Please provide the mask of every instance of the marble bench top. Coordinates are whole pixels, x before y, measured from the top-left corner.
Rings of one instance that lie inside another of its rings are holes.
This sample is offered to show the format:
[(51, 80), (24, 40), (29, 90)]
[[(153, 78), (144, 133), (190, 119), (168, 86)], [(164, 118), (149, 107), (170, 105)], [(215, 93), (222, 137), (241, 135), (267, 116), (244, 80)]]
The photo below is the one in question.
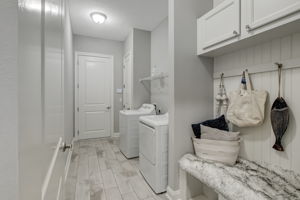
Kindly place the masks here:
[(186, 154), (179, 162), (182, 169), (198, 179), (203, 183), (212, 188), (217, 192), (229, 200), (300, 200), (300, 175), (293, 172), (269, 165), (261, 166), (256, 163), (241, 159), (240, 159), (234, 167), (224, 165), (220, 163), (209, 162), (199, 158), (191, 154)]

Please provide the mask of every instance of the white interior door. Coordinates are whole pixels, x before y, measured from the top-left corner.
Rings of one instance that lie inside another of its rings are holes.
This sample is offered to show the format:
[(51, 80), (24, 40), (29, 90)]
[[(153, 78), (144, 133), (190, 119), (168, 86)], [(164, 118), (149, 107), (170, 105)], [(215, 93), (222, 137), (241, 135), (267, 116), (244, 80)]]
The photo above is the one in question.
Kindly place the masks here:
[[(25, 4), (20, 4), (19, 17), (19, 61), (20, 65), (19, 80), (19, 128), (20, 132), (18, 141), (19, 145), (19, 200), (63, 200), (64, 172), (67, 152), (60, 151), (64, 138), (64, 115), (63, 102), (64, 94), (63, 90), (64, 86), (63, 75), (64, 74), (62, 37), (63, 33), (63, 6), (64, 0), (37, 0), (35, 1), (25, 1)], [(32, 9), (33, 6), (38, 9)]]
[(113, 65), (113, 61), (112, 57), (106, 56), (101, 57), (84, 55), (79, 55), (78, 58), (78, 105), (77, 109), (78, 115), (78, 120), (79, 138), (82, 139), (92, 138), (107, 137), (111, 135), (112, 113), (112, 95)]
[[(45, 0), (44, 7), (45, 5), (44, 26), (44, 60), (42, 80), (43, 91), (43, 95), (42, 99), (43, 103), (43, 113), (44, 117), (43, 130), (44, 135), (43, 139), (46, 150), (44, 156), (45, 161), (43, 162), (46, 166), (46, 172), (43, 180), (42, 189), (42, 200), (63, 200), (65, 169), (67, 153), (62, 151), (62, 147), (64, 140), (64, 83), (63, 42), (63, 27), (62, 20), (64, 16), (64, 0)], [(47, 10), (47, 5), (53, 6), (53, 11), (49, 12)]]

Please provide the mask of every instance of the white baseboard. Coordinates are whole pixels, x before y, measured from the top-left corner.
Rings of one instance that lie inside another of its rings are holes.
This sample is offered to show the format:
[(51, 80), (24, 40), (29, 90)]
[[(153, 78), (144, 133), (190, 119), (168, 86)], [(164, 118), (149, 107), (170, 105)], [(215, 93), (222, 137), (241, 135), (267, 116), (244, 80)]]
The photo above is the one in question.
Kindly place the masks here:
[(116, 133), (112, 133), (111, 137), (120, 137), (120, 133), (118, 132), (114, 132)]
[(71, 162), (72, 155), (73, 151), (73, 149), (75, 138), (73, 139), (71, 145), (72, 143), (72, 148), (70, 149), (69, 150), (66, 162), (65, 170), (65, 174), (64, 181), (66, 182), (68, 175)]
[(172, 188), (168, 186), (167, 189), (166, 197), (170, 200), (180, 200), (180, 190), (173, 190)]

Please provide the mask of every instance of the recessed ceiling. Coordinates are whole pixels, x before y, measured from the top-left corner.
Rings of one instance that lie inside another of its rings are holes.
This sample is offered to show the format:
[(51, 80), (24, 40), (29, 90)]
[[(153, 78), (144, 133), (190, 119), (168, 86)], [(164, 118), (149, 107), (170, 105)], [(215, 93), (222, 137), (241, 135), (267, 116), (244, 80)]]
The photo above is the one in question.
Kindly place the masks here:
[[(151, 31), (163, 20), (168, 16), (168, 0), (70, 0), (70, 12), (73, 31), (75, 34), (113, 40), (124, 41), (132, 28), (136, 28)], [(90, 15), (93, 12), (100, 12), (107, 15), (107, 21), (102, 24), (96, 24), (91, 20)]]

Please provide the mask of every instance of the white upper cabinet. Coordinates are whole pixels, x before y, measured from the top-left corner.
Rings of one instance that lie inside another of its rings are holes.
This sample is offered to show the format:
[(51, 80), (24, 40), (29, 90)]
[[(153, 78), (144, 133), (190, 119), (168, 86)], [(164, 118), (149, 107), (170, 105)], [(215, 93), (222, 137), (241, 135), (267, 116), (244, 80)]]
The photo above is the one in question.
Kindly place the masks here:
[(226, 0), (200, 18), (199, 18), (197, 22), (198, 38), (198, 54), (201, 54), (221, 43), (226, 41), (229, 42), (236, 38), (240, 35), (240, 0)]
[(276, 27), (294, 20), (291, 15), (296, 13), (300, 11), (300, 0), (246, 0), (246, 17), (245, 15), (246, 22), (245, 28), (249, 32), (260, 29), (265, 29), (261, 31), (264, 31)]
[(225, 0), (207, 13), (199, 18), (197, 22), (197, 54), (205, 56), (214, 56), (226, 53), (235, 50), (260, 43), (266, 40), (295, 32), (300, 31), (300, 0)]

